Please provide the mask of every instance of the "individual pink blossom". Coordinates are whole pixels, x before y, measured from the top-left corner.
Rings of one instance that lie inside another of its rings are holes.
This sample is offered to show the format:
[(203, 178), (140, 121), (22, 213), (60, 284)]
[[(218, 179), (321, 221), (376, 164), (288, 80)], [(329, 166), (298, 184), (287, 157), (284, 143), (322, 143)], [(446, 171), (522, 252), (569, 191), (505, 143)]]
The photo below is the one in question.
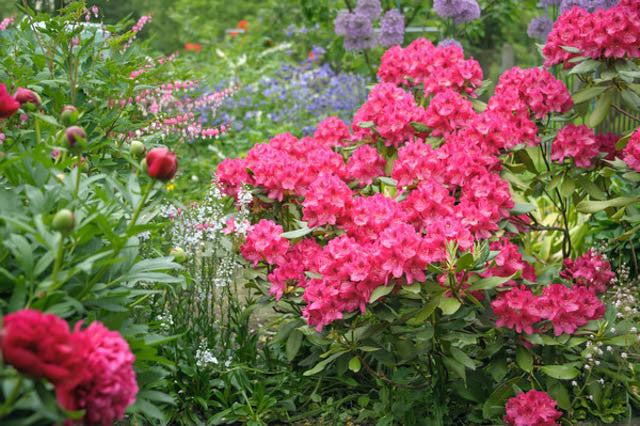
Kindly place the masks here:
[(575, 261), (568, 258), (563, 261), (563, 269), (560, 273), (560, 276), (574, 284), (593, 289), (598, 293), (604, 293), (608, 288), (615, 277), (615, 273), (611, 269), (610, 263), (599, 253), (589, 250), (582, 256), (577, 258)]
[(253, 262), (253, 266), (256, 267), (261, 260), (271, 265), (277, 264), (283, 261), (289, 247), (289, 241), (281, 236), (283, 232), (282, 226), (276, 224), (271, 220), (261, 219), (258, 223), (251, 228), (246, 238), (245, 242), (240, 249), (244, 258), (249, 261)]
[(363, 196), (354, 198), (350, 208), (345, 217), (341, 219), (339, 227), (346, 231), (349, 236), (353, 237), (357, 241), (361, 243), (370, 243), (374, 242), (378, 239), (381, 232), (394, 222), (400, 222), (402, 217), (402, 209), (399, 203), (392, 199), (380, 193), (377, 193), (372, 196), (367, 197)]
[(599, 154), (600, 150), (593, 130), (584, 125), (576, 126), (572, 123), (558, 131), (556, 138), (552, 145), (551, 159), (555, 161), (562, 161), (568, 157), (573, 159), (576, 166), (586, 168), (592, 166), (592, 159)]
[(490, 303), (494, 313), (498, 318), (495, 325), (498, 327), (514, 328), (518, 334), (524, 332), (528, 334), (534, 334), (534, 324), (542, 319), (541, 315), (531, 307), (535, 299), (530, 289), (524, 286), (513, 286), (510, 290), (500, 293), (495, 300)]
[(283, 259), (268, 277), (271, 283), (270, 294), (278, 300), (281, 298), (289, 286), (305, 286), (305, 271), (318, 273), (318, 260), (322, 252), (322, 247), (313, 240), (309, 239), (303, 239), (302, 241), (290, 247)]
[(233, 159), (226, 159), (219, 164), (218, 165), (216, 173), (217, 179), (220, 184), (223, 193), (227, 195), (236, 197), (236, 196), (242, 187), (242, 184), (253, 184), (254, 182), (246, 170), (246, 161), (241, 158), (237, 158)]
[(620, 151), (616, 150), (616, 145), (620, 138), (620, 136), (616, 134), (612, 133), (600, 133), (596, 135), (596, 144), (598, 145), (600, 153), (606, 153), (604, 159), (612, 161), (618, 156), (620, 156)]
[(457, 92), (451, 89), (447, 89), (436, 94), (432, 99), (425, 113), (424, 123), (432, 129), (431, 136), (436, 137), (447, 135), (468, 126), (471, 121), (475, 118), (476, 114), (473, 110), (472, 104)]
[(423, 232), (432, 224), (455, 214), (455, 209), (454, 205), (456, 200), (450, 195), (449, 190), (440, 184), (431, 180), (425, 180), (420, 182), (415, 190), (411, 191), (405, 200), (401, 202), (402, 207), (405, 215), (404, 220), (408, 223), (414, 226), (417, 231)]
[[(131, 351), (127, 342), (118, 332), (108, 330), (102, 323), (94, 322), (84, 330), (80, 330), (81, 323), (77, 324), (74, 333), (82, 342), (84, 353), (83, 363), (86, 373), (80, 382), (71, 386), (60, 386), (56, 388), (58, 403), (67, 410), (76, 411), (85, 410), (81, 423), (85, 425), (111, 425), (118, 419), (122, 419), (127, 407), (135, 402), (138, 389), (135, 373), (133, 369), (133, 364), (135, 357)], [(67, 424), (75, 423), (68, 420)]]
[(510, 398), (506, 404), (506, 414), (503, 419), (506, 424), (512, 426), (553, 426), (559, 424), (555, 421), (562, 416), (562, 413), (556, 409), (557, 402), (550, 397), (547, 393), (532, 389), (526, 393), (520, 392), (516, 397)]
[(634, 133), (629, 140), (626, 146), (623, 150), (623, 155), (622, 160), (626, 163), (628, 167), (636, 171), (636, 172), (640, 172), (640, 126)]
[(370, 185), (376, 177), (385, 176), (385, 170), (386, 160), (377, 152), (376, 148), (370, 145), (362, 145), (355, 150), (349, 159), (347, 165), (347, 177), (354, 180), (358, 180), (360, 186)]

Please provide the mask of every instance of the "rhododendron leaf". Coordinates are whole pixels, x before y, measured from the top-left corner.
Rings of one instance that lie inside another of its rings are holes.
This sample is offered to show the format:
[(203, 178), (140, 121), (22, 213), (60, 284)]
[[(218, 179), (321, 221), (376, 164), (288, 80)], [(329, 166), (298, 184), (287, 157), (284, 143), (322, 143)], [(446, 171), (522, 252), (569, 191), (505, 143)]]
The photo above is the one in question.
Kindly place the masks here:
[(580, 53), (583, 52), (579, 49), (575, 47), (569, 46), (560, 46), (562, 49), (572, 53)]
[(562, 384), (562, 383), (554, 379), (549, 378), (546, 382), (546, 388), (548, 391), (549, 396), (557, 402), (559, 408), (569, 411), (571, 407), (571, 401), (570, 396), (566, 388)]
[(360, 371), (361, 365), (361, 363), (358, 357), (354, 356), (355, 357), (352, 357), (348, 364), (348, 369), (356, 373)]
[(456, 272), (459, 272), (465, 269), (474, 263), (474, 256), (473, 254), (469, 252), (470, 253), (466, 253), (456, 261)]
[(560, 194), (564, 197), (568, 197), (574, 192), (575, 188), (575, 182), (570, 177), (566, 176), (565, 176), (559, 189)]
[(454, 298), (450, 297), (443, 297), (439, 302), (438, 307), (440, 308), (444, 315), (453, 315), (458, 311), (461, 306), (461, 302)]
[(281, 234), (281, 237), (288, 239), (295, 239), (303, 237), (313, 232), (313, 229), (306, 227), (304, 227), (304, 228), (292, 231), (286, 232)]
[(604, 201), (596, 201), (584, 200), (576, 206), (578, 211), (584, 213), (595, 213), (603, 210), (609, 207), (620, 207), (627, 206), (633, 203), (640, 201), (640, 197), (619, 197)]
[(468, 288), (468, 291), (493, 289), (506, 282), (518, 278), (523, 271), (519, 270), (511, 275), (507, 277), (503, 277), (495, 276), (484, 278), (477, 281)]
[(427, 265), (427, 269), (431, 272), (436, 274), (445, 275), (447, 274), (447, 271), (444, 269), (430, 263), (430, 264)]
[(585, 102), (594, 98), (604, 92), (608, 87), (596, 86), (592, 87), (587, 87), (580, 90), (573, 94), (572, 98), (575, 104), (579, 104)]
[(300, 330), (294, 329), (289, 335), (287, 340), (286, 347), (286, 355), (288, 360), (291, 361), (293, 360), (299, 351), (302, 343), (303, 338), (303, 334)]
[(621, 335), (610, 338), (604, 340), (604, 344), (618, 346), (630, 346), (639, 343), (638, 334), (624, 334), (626, 335)]
[(313, 272), (305, 271), (304, 273), (306, 277), (313, 279), (321, 279), (324, 277), (320, 274), (314, 273)]
[(549, 365), (540, 367), (541, 370), (547, 375), (554, 378), (561, 380), (569, 380), (573, 379), (579, 375), (579, 371), (574, 367), (570, 365)]
[(572, 58), (567, 61), (569, 63), (576, 63), (581, 62), (589, 58), (585, 56), (577, 56)]
[(631, 135), (632, 134), (627, 134), (619, 139), (616, 144), (615, 148), (617, 149), (615, 150), (623, 150), (627, 145), (630, 139)]
[(442, 361), (449, 371), (453, 373), (461, 378), (466, 382), (466, 370), (464, 365), (455, 359), (443, 356)]
[(456, 347), (451, 347), (450, 351), (453, 358), (462, 364), (466, 367), (472, 370), (475, 370), (477, 366), (476, 362), (468, 356), (465, 352), (460, 349)]
[(519, 346), (516, 353), (516, 362), (519, 367), (526, 372), (529, 373), (531, 372), (533, 367), (534, 359), (532, 355), (525, 347)]
[(640, 96), (633, 92), (628, 90), (623, 90), (621, 93), (622, 98), (626, 105), (633, 109), (637, 111), (640, 111)]
[(609, 90), (599, 97), (589, 118), (588, 123), (589, 127), (594, 128), (598, 126), (606, 117), (609, 111), (610, 106), (613, 102), (615, 91), (613, 90)]
[(362, 122), (358, 123), (358, 127), (363, 128), (373, 128), (375, 125), (373, 121), (365, 121), (367, 122)]
[(507, 399), (515, 394), (513, 387), (516, 384), (520, 381), (522, 377), (516, 377), (497, 387), (485, 402), (483, 406), (483, 417), (486, 419), (490, 419), (503, 413), (504, 413), (504, 407)]
[(622, 175), (623, 178), (632, 182), (640, 182), (640, 173), (636, 172), (627, 172)]
[(520, 149), (514, 153), (515, 158), (521, 163), (525, 165), (527, 170), (533, 173), (539, 173), (527, 149)]
[(635, 92), (635, 93), (640, 94), (640, 84), (635, 83), (632, 83), (628, 84), (628, 87)]
[(426, 124), (418, 122), (410, 122), (411, 127), (417, 132), (422, 133), (428, 133), (430, 130), (430, 126), (429, 128)]
[(582, 175), (578, 175), (577, 178), (579, 184), (586, 192), (590, 197), (599, 200), (603, 200), (607, 197), (602, 190), (590, 179)]
[(515, 203), (513, 208), (510, 211), (511, 215), (513, 216), (517, 216), (522, 215), (528, 213), (537, 209), (537, 207), (533, 205), (529, 204)]
[(587, 59), (577, 65), (570, 70), (569, 75), (577, 74), (581, 74), (590, 73), (597, 69), (601, 64), (599, 61), (591, 59)]
[(312, 368), (308, 370), (303, 373), (304, 376), (309, 376), (314, 375), (324, 370), (327, 365), (348, 351), (343, 350), (336, 353), (321, 361)]
[(417, 312), (415, 316), (407, 321), (407, 324), (412, 325), (419, 325), (425, 322), (430, 315), (434, 312), (436, 308), (439, 304), (441, 299), (441, 295), (437, 295), (430, 300), (426, 305)]
[(385, 286), (384, 285), (376, 288), (372, 293), (370, 298), (369, 303), (373, 303), (382, 297), (386, 296), (387, 295), (392, 292), (394, 287), (393, 285)]
[(487, 109), (488, 105), (485, 103), (477, 99), (471, 99), (470, 101), (474, 110), (478, 113), (482, 113), (483, 112)]
[(377, 177), (378, 180), (386, 185), (390, 186), (395, 187), (397, 186), (397, 182), (393, 179), (388, 177)]

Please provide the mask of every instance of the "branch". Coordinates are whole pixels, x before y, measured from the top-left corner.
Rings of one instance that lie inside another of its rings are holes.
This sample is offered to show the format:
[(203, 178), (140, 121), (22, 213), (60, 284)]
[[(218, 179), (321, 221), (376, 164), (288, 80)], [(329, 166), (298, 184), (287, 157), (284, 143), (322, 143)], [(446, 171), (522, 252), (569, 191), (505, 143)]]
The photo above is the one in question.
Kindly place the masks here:
[(617, 111), (622, 114), (631, 119), (635, 121), (640, 122), (640, 118), (634, 116), (628, 113), (616, 105), (614, 104), (610, 105)]
[(374, 371), (370, 367), (359, 353), (354, 351), (354, 353), (361, 363), (367, 370), (371, 374), (378, 379), (382, 381), (390, 384), (396, 387), (413, 390), (420, 390), (429, 387), (432, 383), (427, 383), (422, 385), (416, 386), (408, 385), (400, 383), (395, 382), (388, 378), (382, 373), (378, 374)]

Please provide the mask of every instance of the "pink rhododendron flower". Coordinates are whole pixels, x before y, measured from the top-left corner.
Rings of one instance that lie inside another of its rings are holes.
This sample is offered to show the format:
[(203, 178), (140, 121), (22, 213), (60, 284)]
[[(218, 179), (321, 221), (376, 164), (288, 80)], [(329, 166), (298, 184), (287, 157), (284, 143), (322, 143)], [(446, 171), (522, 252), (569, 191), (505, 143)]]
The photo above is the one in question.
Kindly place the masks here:
[(454, 216), (455, 210), (454, 204), (456, 200), (449, 193), (448, 189), (438, 183), (431, 180), (426, 180), (419, 183), (416, 189), (410, 192), (406, 199), (401, 203), (405, 216), (403, 220), (414, 226), (417, 231), (423, 232), (432, 224), (441, 220), (447, 217)]
[(272, 285), (270, 289), (270, 294), (278, 300), (282, 297), (288, 286), (293, 286), (298, 285), (304, 288), (305, 284), (305, 271), (314, 272), (318, 271), (317, 261), (322, 251), (322, 247), (318, 245), (315, 241), (308, 239), (304, 239), (297, 244), (291, 247), (277, 267), (273, 272), (269, 274), (268, 278)]
[(512, 426), (551, 426), (559, 424), (555, 421), (563, 414), (555, 409), (557, 403), (545, 392), (537, 391), (533, 389), (525, 393), (521, 392), (515, 397), (509, 399), (505, 406), (506, 410), (506, 414), (503, 419), (506, 424)]
[(314, 140), (322, 146), (329, 148), (336, 146), (342, 146), (349, 145), (351, 136), (350, 134), (348, 125), (337, 117), (333, 116), (327, 118), (318, 124), (316, 132), (314, 134)]
[(340, 220), (346, 217), (352, 203), (352, 199), (353, 195), (351, 189), (341, 179), (334, 175), (323, 173), (311, 184), (303, 202), (303, 220), (308, 221), (308, 226), (311, 227), (327, 225), (335, 225)]
[[(85, 414), (81, 422), (85, 425), (111, 425), (118, 419), (122, 419), (127, 407), (135, 402), (138, 387), (134, 370), (132, 366), (135, 358), (127, 343), (118, 332), (110, 331), (98, 322), (94, 322), (86, 330), (80, 330), (80, 323), (76, 325), (74, 333), (81, 340), (84, 351), (83, 363), (86, 373), (80, 382), (71, 386), (60, 386), (56, 388), (58, 401), (63, 408), (74, 411), (85, 410)], [(75, 423), (68, 420), (67, 424)]]
[(347, 165), (347, 177), (354, 180), (358, 180), (360, 186), (370, 185), (375, 177), (385, 176), (385, 170), (386, 160), (377, 152), (376, 148), (370, 145), (362, 145), (355, 150), (349, 159)]
[(517, 333), (522, 333), (523, 331), (528, 334), (534, 334), (533, 325), (542, 318), (537, 311), (533, 309), (532, 304), (535, 300), (531, 290), (524, 286), (514, 287), (505, 292), (499, 293), (498, 297), (490, 303), (494, 313), (498, 318), (496, 322), (497, 327), (515, 328)]
[(571, 282), (575, 285), (579, 285), (594, 290), (598, 293), (604, 293), (608, 288), (616, 274), (611, 269), (610, 263), (600, 254), (589, 249), (583, 256), (578, 258), (574, 261), (566, 258), (563, 262), (563, 269), (560, 273), (561, 277)]
[(614, 161), (616, 157), (620, 155), (620, 151), (616, 150), (616, 145), (621, 136), (613, 133), (608, 133), (604, 134), (600, 133), (601, 134), (596, 134), (596, 143), (598, 146), (600, 152), (608, 154), (603, 159)]
[(355, 140), (364, 140), (368, 138), (375, 140), (377, 137), (370, 128), (361, 128), (359, 123), (372, 122), (378, 133), (384, 140), (385, 145), (397, 147), (406, 141), (412, 140), (416, 133), (410, 122), (423, 122), (425, 112), (424, 108), (418, 106), (412, 95), (390, 83), (380, 83), (371, 90), (368, 99), (356, 113), (352, 124), (353, 136)]
[(367, 197), (360, 197), (354, 198), (350, 210), (346, 216), (340, 223), (340, 227), (346, 231), (348, 235), (354, 238), (359, 242), (364, 243), (369, 243), (374, 242), (379, 238), (379, 234), (391, 224), (395, 222), (401, 222), (402, 210), (399, 204), (394, 200), (380, 193)]
[(623, 155), (622, 160), (626, 163), (628, 167), (636, 171), (636, 172), (640, 172), (640, 126), (634, 133), (628, 142), (626, 146), (623, 151)]
[(246, 169), (246, 161), (241, 158), (237, 158), (231, 159), (227, 158), (218, 165), (216, 173), (217, 179), (220, 184), (223, 193), (230, 196), (236, 197), (243, 184), (252, 184), (253, 180), (247, 172)]
[(447, 135), (465, 127), (475, 118), (476, 114), (473, 110), (472, 104), (457, 92), (450, 89), (438, 93), (434, 96), (426, 110), (424, 121), (425, 124), (432, 129), (431, 136), (435, 137)]
[[(523, 260), (521, 255), (518, 250), (518, 246), (510, 242), (508, 238), (504, 237), (502, 239), (490, 243), (490, 250), (500, 252), (491, 263), (496, 262), (494, 266), (481, 273), (480, 276), (485, 277), (497, 276), (502, 277), (509, 277), (518, 271), (522, 271), (521, 277), (535, 283), (537, 278), (533, 266)], [(502, 286), (513, 286), (516, 284), (514, 280), (509, 280)]]
[(283, 230), (282, 226), (276, 224), (270, 220), (262, 219), (256, 225), (252, 226), (246, 238), (245, 242), (240, 249), (244, 258), (249, 261), (253, 261), (253, 266), (256, 267), (261, 260), (271, 265), (278, 264), (283, 261), (290, 244), (288, 240), (282, 237)]
[(577, 167), (589, 167), (592, 165), (591, 160), (599, 154), (600, 150), (593, 130), (584, 125), (576, 126), (572, 123), (558, 131), (556, 138), (553, 143), (551, 157), (555, 161), (563, 161), (563, 159), (568, 157), (573, 158)]

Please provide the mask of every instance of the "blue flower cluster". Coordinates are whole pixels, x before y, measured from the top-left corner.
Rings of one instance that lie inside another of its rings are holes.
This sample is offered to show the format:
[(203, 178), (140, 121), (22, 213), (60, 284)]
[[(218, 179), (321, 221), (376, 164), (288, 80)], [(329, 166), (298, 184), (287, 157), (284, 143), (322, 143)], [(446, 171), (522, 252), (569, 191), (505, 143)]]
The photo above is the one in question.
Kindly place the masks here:
[[(327, 64), (319, 66), (309, 59), (301, 63), (292, 65), (283, 63), (273, 76), (263, 78), (256, 82), (242, 86), (234, 95), (225, 99), (217, 111), (213, 125), (227, 124), (234, 133), (245, 131), (262, 131), (271, 135), (275, 131), (291, 131), (305, 136), (313, 133), (318, 122), (329, 116), (336, 115), (349, 124), (355, 112), (365, 101), (368, 93), (366, 87), (368, 80), (359, 74), (337, 73)], [(228, 83), (216, 86), (216, 90), (228, 87)], [(313, 52), (317, 55), (322, 53), (321, 49), (314, 48)]]

